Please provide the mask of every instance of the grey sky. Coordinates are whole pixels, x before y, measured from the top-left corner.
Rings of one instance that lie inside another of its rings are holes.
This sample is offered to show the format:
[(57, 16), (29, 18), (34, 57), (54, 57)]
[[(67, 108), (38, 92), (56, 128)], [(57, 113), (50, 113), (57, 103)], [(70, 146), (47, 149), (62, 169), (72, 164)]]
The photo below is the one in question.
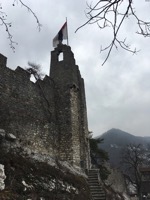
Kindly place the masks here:
[[(23, 7), (19, 5), (11, 6), (14, 0), (6, 2), (2, 3), (4, 11), (6, 11), (10, 20), (13, 24), (12, 28), (10, 29), (14, 40), (18, 43), (15, 54), (9, 47), (9, 42), (4, 27), (1, 27), (0, 36), (0, 53), (8, 57), (8, 67), (14, 69), (18, 66), (25, 67), (28, 61), (33, 61), (41, 65), (44, 73), (49, 74), (50, 56), (50, 51), (53, 50), (52, 41), (55, 36), (65, 21), (66, 16), (68, 19), (69, 43), (75, 56), (76, 62), (80, 69), (83, 79), (84, 77), (86, 90), (89, 130), (93, 132), (95, 136), (100, 134), (112, 128), (118, 128), (135, 135), (150, 136), (150, 64), (149, 60), (150, 44), (149, 46), (150, 39), (143, 38), (135, 33), (137, 29), (133, 21), (128, 20), (128, 21), (122, 28), (120, 35), (121, 38), (127, 37), (128, 42), (134, 47), (141, 50), (137, 55), (133, 55), (120, 49), (117, 51), (114, 49), (109, 59), (105, 65), (101, 66), (106, 54), (100, 54), (100, 46), (107, 44), (107, 42), (111, 40), (111, 36), (109, 29), (105, 31), (101, 31), (95, 26), (90, 25), (80, 29), (75, 35), (75, 31), (86, 19), (84, 12), (86, 8), (86, 0), (60, 0), (39, 0), (33, 1), (25, 0), (23, 1), (34, 10), (38, 17), (42, 25), (42, 30), (38, 33), (37, 25), (33, 16)], [(140, 16), (150, 22), (150, 2), (140, 1), (135, 5)]]

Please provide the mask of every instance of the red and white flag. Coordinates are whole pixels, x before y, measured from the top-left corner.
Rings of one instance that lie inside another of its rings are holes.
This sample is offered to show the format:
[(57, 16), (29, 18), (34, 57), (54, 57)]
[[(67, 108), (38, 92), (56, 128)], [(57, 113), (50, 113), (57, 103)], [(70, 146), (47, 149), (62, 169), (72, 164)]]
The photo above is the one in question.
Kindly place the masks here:
[(58, 47), (56, 46), (64, 40), (62, 39), (67, 39), (68, 41), (68, 35), (67, 24), (67, 20), (54, 38), (53, 41), (53, 47)]

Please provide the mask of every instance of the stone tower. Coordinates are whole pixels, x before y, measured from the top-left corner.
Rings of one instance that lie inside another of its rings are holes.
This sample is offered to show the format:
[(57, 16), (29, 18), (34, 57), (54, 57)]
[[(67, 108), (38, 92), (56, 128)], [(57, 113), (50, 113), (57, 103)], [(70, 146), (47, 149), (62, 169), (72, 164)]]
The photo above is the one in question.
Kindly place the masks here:
[[(58, 149), (59, 159), (69, 161), (72, 165), (80, 167), (85, 169), (89, 168), (90, 163), (89, 154), (89, 149), (87, 116), (84, 85), (84, 81), (81, 76), (78, 67), (75, 62), (74, 56), (69, 46), (60, 44), (51, 52), (51, 56), (50, 77), (54, 81), (55, 93), (55, 97), (56, 115), (58, 131), (58, 140), (59, 145)], [(63, 60), (59, 61), (60, 54), (62, 54)]]

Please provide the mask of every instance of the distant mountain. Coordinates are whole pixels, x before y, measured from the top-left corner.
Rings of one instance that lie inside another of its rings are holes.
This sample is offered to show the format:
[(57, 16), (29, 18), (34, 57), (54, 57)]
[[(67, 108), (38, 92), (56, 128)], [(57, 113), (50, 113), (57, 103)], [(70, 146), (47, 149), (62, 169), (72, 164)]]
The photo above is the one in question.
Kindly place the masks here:
[(122, 149), (128, 145), (129, 144), (137, 144), (135, 145), (141, 144), (146, 147), (149, 143), (150, 146), (150, 137), (145, 137), (135, 136), (131, 134), (118, 129), (114, 129), (114, 128), (110, 130), (97, 137), (96, 138), (96, 139), (101, 138), (99, 139), (104, 139), (104, 141), (102, 144), (98, 144), (100, 145), (98, 146), (108, 152), (110, 160), (110, 164), (115, 167), (119, 167), (120, 165), (120, 161)]

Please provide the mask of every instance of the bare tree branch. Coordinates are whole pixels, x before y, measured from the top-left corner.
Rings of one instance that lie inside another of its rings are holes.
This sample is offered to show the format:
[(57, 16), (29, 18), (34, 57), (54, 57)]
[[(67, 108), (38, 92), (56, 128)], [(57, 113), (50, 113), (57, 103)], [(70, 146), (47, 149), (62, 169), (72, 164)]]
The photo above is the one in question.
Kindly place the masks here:
[(146, 147), (145, 147), (140, 144), (136, 145), (134, 144), (130, 144), (122, 151), (121, 160), (122, 165), (124, 165), (125, 169), (124, 173), (128, 178), (128, 180), (130, 176), (130, 182), (134, 183), (138, 194), (140, 193), (141, 185), (141, 174), (139, 170), (140, 168), (141, 167), (145, 165), (149, 165), (149, 159), (148, 161), (149, 152)]
[[(7, 21), (7, 12), (6, 14), (3, 10), (2, 2), (0, 5), (0, 26), (4, 26), (8, 36), (8, 41), (9, 39), (10, 44), (9, 44), (11, 49), (14, 51), (15, 51), (15, 45), (19, 44), (13, 40), (13, 36), (10, 30), (11, 26), (12, 28), (12, 23)], [(34, 11), (21, 0), (13, 0), (13, 2), (12, 6), (16, 6), (15, 5), (20, 3), (23, 7), (24, 7), (32, 14), (36, 21), (38, 28), (39, 32), (41, 30), (41, 26), (42, 26), (37, 16)]]
[(10, 42), (10, 44), (9, 44), (11, 49), (14, 51), (15, 51), (15, 45), (16, 45), (18, 44), (14, 41), (13, 41), (12, 37), (13, 38), (12, 34), (10, 32), (10, 27), (13, 25), (11, 23), (6, 21), (6, 18), (7, 16), (4, 12), (0, 11), (0, 21), (1, 21), (0, 25), (5, 27), (6, 33), (7, 31), (8, 38)]
[(39, 32), (40, 31), (42, 26), (41, 23), (40, 23), (38, 18), (36, 14), (35, 15), (35, 11), (34, 13), (33, 10), (28, 6), (24, 3), (23, 2), (22, 0), (14, 0), (14, 6), (15, 4), (15, 3), (19, 1), (21, 5), (25, 7), (26, 9), (27, 7), (27, 9), (34, 17), (36, 21), (38, 28)]
[(110, 44), (109, 44), (103, 48), (102, 46), (101, 48), (101, 52), (102, 52), (106, 51), (107, 53), (106, 57), (102, 65), (104, 65), (110, 56), (114, 46), (118, 51), (118, 46), (125, 50), (129, 52), (134, 54), (138, 52), (139, 51), (135, 48), (133, 49), (126, 43), (126, 39), (121, 40), (120, 38), (119, 40), (119, 30), (120, 32), (122, 26), (129, 17), (133, 17), (136, 21), (139, 30), (136, 33), (141, 35), (145, 37), (150, 37), (150, 21), (148, 22), (142, 20), (137, 16), (136, 11), (133, 7), (133, 0), (125, 0), (127, 1), (119, 0), (98, 0), (94, 5), (90, 4), (87, 3), (87, 10), (86, 15), (88, 19), (86, 22), (76, 29), (75, 33), (76, 32), (80, 29), (89, 24), (97, 24), (100, 29), (100, 30), (108, 28), (110, 28), (112, 32), (112, 38)]

